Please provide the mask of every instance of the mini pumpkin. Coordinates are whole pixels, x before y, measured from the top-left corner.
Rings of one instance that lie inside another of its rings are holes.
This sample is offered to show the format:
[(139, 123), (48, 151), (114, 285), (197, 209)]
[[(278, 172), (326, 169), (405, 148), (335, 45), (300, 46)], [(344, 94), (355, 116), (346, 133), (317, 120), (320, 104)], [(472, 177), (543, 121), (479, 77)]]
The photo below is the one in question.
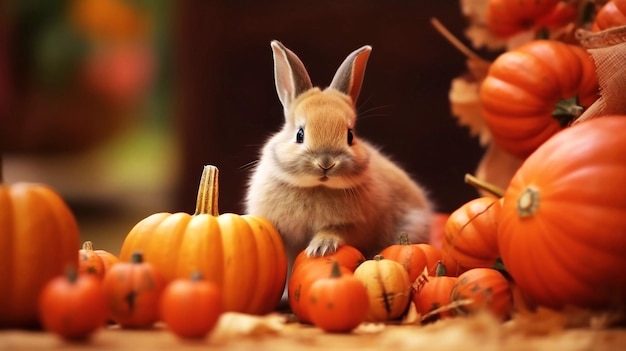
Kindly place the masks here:
[(626, 25), (626, 0), (610, 0), (605, 3), (598, 11), (595, 16), (594, 21), (592, 24), (591, 30), (595, 32), (604, 30), (610, 28)]
[(479, 97), (483, 116), (494, 143), (510, 154), (521, 159), (528, 157), (537, 147), (567, 125), (598, 98), (598, 83), (594, 64), (588, 52), (581, 47), (553, 40), (534, 40), (499, 55), (490, 66), (487, 75), (480, 85)]
[(491, 33), (498, 37), (507, 38), (519, 33), (536, 27), (537, 22), (551, 13), (561, 0), (538, 0), (530, 1), (508, 0), (487, 0), (486, 21), (487, 27)]
[(490, 196), (485, 196), (468, 201), (452, 213), (446, 223), (444, 231), (445, 235), (443, 243), (443, 250), (445, 254), (450, 256), (465, 268), (493, 267), (499, 257), (497, 242), (497, 225), (501, 207), (500, 199)]
[(383, 322), (395, 320), (403, 316), (407, 309), (411, 298), (411, 282), (408, 273), (402, 264), (392, 260), (386, 259), (380, 255), (376, 255), (373, 259), (367, 260), (360, 265), (354, 272), (354, 277), (361, 281), (365, 285), (369, 298), (369, 309), (366, 318), (367, 321), (376, 322)]
[(369, 309), (369, 299), (366, 288), (361, 281), (360, 281), (351, 274), (342, 274), (338, 261), (333, 261), (331, 265), (330, 274), (325, 278), (319, 279), (312, 284), (308, 296), (308, 308), (311, 320), (314, 325), (327, 332), (349, 332), (355, 328), (364, 321)]
[(82, 274), (92, 274), (99, 279), (103, 279), (106, 272), (111, 266), (120, 261), (116, 256), (109, 252), (104, 250), (94, 250), (92, 241), (84, 241), (82, 248), (78, 251), (79, 259), (78, 272)]
[(127, 235), (123, 243), (120, 255), (121, 261), (128, 261), (133, 252), (139, 250), (143, 252), (146, 261), (152, 263), (163, 275), (168, 282), (178, 278), (186, 278), (196, 271), (200, 272), (204, 278), (221, 286), (225, 310), (255, 314), (263, 314), (272, 311), (277, 305), (282, 295), (287, 275), (287, 259), (283, 243), (279, 234), (269, 221), (259, 216), (228, 213), (220, 215), (218, 211), (218, 169), (210, 164), (204, 167), (199, 189), (196, 210), (193, 215), (185, 213), (160, 213), (152, 214), (135, 225)]
[(181, 338), (203, 338), (215, 328), (223, 311), (223, 305), (220, 287), (212, 282), (204, 280), (199, 273), (194, 273), (189, 279), (179, 278), (169, 283), (162, 294), (160, 301), (160, 307), (161, 317), (168, 329)]
[(292, 266), (292, 271), (296, 269), (301, 264), (306, 262), (323, 260), (328, 261), (337, 261), (339, 265), (347, 268), (353, 272), (365, 259), (362, 253), (354, 247), (349, 245), (342, 245), (334, 252), (325, 256), (313, 257), (308, 257), (305, 250), (301, 251), (296, 257)]
[(0, 327), (35, 328), (40, 326), (38, 311), (38, 300), (41, 290), (48, 281), (63, 274), (68, 266), (77, 266), (78, 260), (76, 252), (79, 246), (79, 229), (73, 213), (58, 193), (45, 184), (21, 182), (8, 184), (2, 182), (1, 165), (0, 159), (0, 256), (2, 260), (0, 268)]
[(442, 262), (438, 262), (436, 269), (433, 274), (428, 276), (417, 288), (412, 298), (413, 303), (415, 304), (416, 310), (422, 317), (422, 323), (429, 323), (445, 318), (452, 317), (451, 296), (452, 289), (458, 278), (447, 276), (446, 267)]
[(45, 330), (55, 333), (64, 339), (73, 340), (79, 340), (86, 339), (99, 329), (104, 327), (107, 317), (107, 307), (104, 293), (99, 279), (93, 275), (79, 275), (75, 267), (70, 267), (65, 275), (54, 278), (47, 283), (42, 290), (39, 299), (40, 319)]
[(616, 115), (587, 120), (561, 131), (536, 150), (524, 163), (513, 177), (505, 193), (498, 228), (498, 245), (504, 265), (522, 294), (536, 304), (556, 309), (571, 306), (586, 308), (609, 308), (626, 305), (626, 276), (623, 271), (626, 264), (626, 141), (622, 134), (626, 127), (626, 116)]
[(163, 291), (166, 286), (166, 282), (158, 270), (152, 264), (143, 261), (143, 256), (141, 252), (135, 252), (132, 256), (130, 262), (121, 262), (113, 266), (106, 274), (102, 283), (107, 302), (110, 318), (124, 328), (150, 328), (160, 319), (159, 312), (159, 301)]
[(406, 269), (409, 276), (409, 281), (414, 282), (423, 273), (428, 263), (426, 255), (422, 249), (416, 244), (410, 243), (409, 240), (408, 233), (403, 233), (400, 237), (400, 242), (384, 248), (379, 254), (383, 257), (400, 263)]
[(495, 269), (489, 268), (473, 268), (459, 275), (451, 292), (451, 302), (470, 302), (460, 304), (454, 308), (453, 313), (457, 315), (465, 316), (473, 314), (479, 311), (487, 311), (500, 320), (505, 320), (509, 318), (511, 314), (513, 306), (513, 295), (510, 284), (504, 275)]

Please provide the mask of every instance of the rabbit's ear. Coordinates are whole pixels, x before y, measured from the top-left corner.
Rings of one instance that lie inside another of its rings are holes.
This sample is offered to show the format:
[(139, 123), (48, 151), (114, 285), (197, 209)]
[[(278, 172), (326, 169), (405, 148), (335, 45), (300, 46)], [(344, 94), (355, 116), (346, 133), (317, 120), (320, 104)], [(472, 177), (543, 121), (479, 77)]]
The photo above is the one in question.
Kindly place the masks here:
[(284, 108), (287, 109), (290, 103), (298, 96), (302, 93), (312, 88), (312, 84), (309, 76), (301, 60), (290, 50), (286, 48), (283, 44), (275, 40), (271, 42), (271, 47), (273, 52), (275, 79), (275, 84), (279, 98)]
[(361, 88), (364, 77), (364, 73), (369, 56), (372, 49), (371, 46), (366, 45), (351, 53), (344, 61), (338, 69), (330, 85), (330, 87), (348, 95), (352, 98), (352, 102), (356, 104)]

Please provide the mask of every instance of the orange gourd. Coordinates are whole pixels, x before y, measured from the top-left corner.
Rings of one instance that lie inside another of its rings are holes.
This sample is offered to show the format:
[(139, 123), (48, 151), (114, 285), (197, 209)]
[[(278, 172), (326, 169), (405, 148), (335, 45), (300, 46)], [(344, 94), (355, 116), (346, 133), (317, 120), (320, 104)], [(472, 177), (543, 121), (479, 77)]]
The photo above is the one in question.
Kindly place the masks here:
[(79, 229), (73, 213), (61, 197), (50, 187), (44, 184), (21, 182), (11, 184), (3, 183), (1, 162), (0, 158), (0, 257), (2, 261), (0, 265), (0, 328), (28, 328), (39, 327), (38, 300), (41, 290), (48, 281), (64, 273), (67, 266), (76, 266), (78, 261), (76, 252), (79, 246)]
[(598, 97), (598, 85), (594, 64), (589, 54), (582, 47), (552, 40), (533, 40), (498, 56), (490, 66), (487, 75), (480, 86), (479, 96), (483, 117), (495, 144), (507, 152), (521, 159), (525, 159), (540, 145), (557, 132), (565, 127), (586, 108), (590, 106)]
[(503, 262), (516, 285), (525, 297), (536, 304), (553, 308), (572, 306), (587, 308), (607, 308), (626, 305), (626, 254), (626, 139), (623, 132), (626, 128), (626, 115), (600, 117), (581, 122), (558, 133), (535, 151), (516, 172), (505, 192), (498, 228), (498, 244)]
[(463, 273), (458, 276), (456, 282), (451, 291), (451, 302), (470, 302), (467, 304), (460, 304), (454, 308), (453, 314), (461, 316), (465, 316), (474, 314), (479, 311), (487, 311), (500, 320), (506, 320), (510, 317), (513, 306), (513, 295), (510, 284), (504, 275), (495, 269), (489, 268), (474, 268)]
[(116, 256), (109, 252), (104, 250), (94, 250), (92, 241), (85, 241), (82, 247), (79, 251), (78, 272), (81, 274), (92, 274), (99, 279), (103, 279), (106, 272), (111, 266), (120, 261)]
[(66, 274), (52, 279), (42, 289), (39, 299), (40, 318), (44, 329), (58, 335), (64, 339), (73, 340), (81, 340), (86, 339), (99, 329), (104, 327), (107, 317), (107, 307), (104, 293), (99, 279), (93, 275), (79, 275), (75, 268), (69, 268)]
[(338, 261), (333, 261), (329, 274), (326, 278), (322, 278), (316, 281), (312, 284), (309, 292), (308, 307), (312, 323), (316, 326), (327, 332), (349, 332), (355, 328), (364, 321), (369, 307), (369, 300), (366, 288), (361, 281), (357, 279), (351, 274), (342, 274)]
[(595, 16), (594, 21), (590, 29), (595, 32), (614, 27), (622, 26), (626, 25), (626, 0), (610, 0), (603, 5), (598, 11)]
[(296, 257), (292, 266), (292, 270), (294, 270), (303, 263), (313, 261), (337, 261), (339, 265), (347, 268), (353, 272), (365, 259), (362, 253), (354, 247), (349, 245), (342, 245), (334, 252), (325, 256), (313, 257), (308, 257), (305, 250), (301, 251)]
[(462, 266), (466, 268), (493, 267), (499, 256), (497, 241), (497, 224), (501, 206), (500, 199), (489, 196), (484, 196), (469, 201), (461, 206), (450, 215), (444, 229), (445, 234), (443, 244), (444, 255), (450, 256)]
[(560, 0), (534, 0), (530, 1), (522, 0), (487, 0), (486, 21), (487, 27), (491, 33), (498, 37), (507, 38), (524, 31), (535, 28), (537, 22), (552, 12)]
[(146, 261), (152, 263), (163, 275), (168, 282), (178, 278), (187, 278), (197, 270), (204, 278), (221, 286), (224, 305), (224, 310), (257, 314), (264, 314), (273, 310), (277, 305), (282, 295), (286, 279), (287, 269), (287, 259), (281, 237), (269, 221), (256, 215), (218, 214), (218, 169), (213, 166), (205, 166), (203, 172), (198, 193), (196, 212), (192, 215), (185, 213), (170, 213), (166, 212), (153, 214), (142, 220), (133, 227), (123, 242), (120, 257), (121, 261), (128, 261), (133, 252), (139, 250), (143, 252)]
[[(309, 310), (309, 294), (311, 286), (318, 280), (323, 278), (327, 278), (331, 267), (335, 261), (327, 260), (311, 260), (300, 263), (298, 266), (295, 266), (289, 279), (287, 288), (288, 302), (292, 312), (298, 319), (302, 323), (310, 323), (312, 322)], [(340, 275), (352, 274), (351, 270), (343, 266), (339, 265)]]
[(389, 246), (385, 248), (378, 254), (383, 257), (398, 262), (406, 269), (409, 276), (409, 280), (413, 282), (423, 273), (428, 263), (426, 255), (422, 249), (416, 244), (409, 243), (408, 234), (406, 233), (402, 233), (400, 238), (400, 242)]
[(456, 277), (447, 276), (446, 266), (439, 261), (433, 274), (428, 276), (417, 289), (412, 298), (413, 303), (415, 304), (416, 310), (422, 317), (422, 323), (428, 323), (433, 322), (444, 318), (448, 318), (452, 316), (452, 308), (447, 308), (451, 302), (451, 295), (452, 289), (457, 279)]
[(383, 322), (395, 320), (403, 316), (407, 309), (411, 298), (411, 282), (408, 274), (405, 268), (398, 262), (377, 255), (373, 259), (367, 260), (360, 265), (354, 272), (354, 277), (361, 281), (365, 285), (369, 298), (369, 308), (366, 316), (366, 320), (372, 322)]
[(139, 252), (135, 252), (132, 256), (130, 262), (121, 262), (113, 266), (106, 274), (102, 283), (111, 319), (124, 328), (150, 328), (160, 319), (159, 312), (159, 300), (167, 283), (158, 270), (152, 264), (143, 261), (143, 255)]
[(223, 305), (220, 287), (212, 282), (204, 280), (199, 273), (195, 273), (188, 279), (181, 278), (174, 280), (168, 284), (163, 293), (160, 300), (160, 308), (161, 318), (169, 330), (179, 337), (184, 338), (203, 338), (215, 328), (223, 311)]

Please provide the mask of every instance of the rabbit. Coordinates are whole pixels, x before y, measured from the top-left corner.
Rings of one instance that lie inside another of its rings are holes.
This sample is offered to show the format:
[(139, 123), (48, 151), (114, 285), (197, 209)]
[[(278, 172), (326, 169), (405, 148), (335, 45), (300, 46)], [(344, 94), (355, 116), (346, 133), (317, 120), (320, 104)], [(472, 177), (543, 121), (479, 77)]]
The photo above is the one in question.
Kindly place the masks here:
[(360, 250), (367, 259), (387, 246), (398, 242), (402, 232), (408, 233), (411, 241), (415, 243), (428, 242), (433, 210), (425, 189), (414, 181), (409, 175), (376, 147), (356, 135), (355, 126), (357, 117), (355, 105), (362, 85), (364, 72), (372, 48), (366, 45), (351, 53), (339, 67), (329, 87), (325, 89), (314, 87), (301, 60), (281, 43), (275, 40), (270, 43), (273, 53), (276, 91), (283, 107), (285, 120), (282, 129), (269, 138), (261, 149), (260, 158), (251, 172), (244, 200), (247, 213), (265, 217), (273, 224), (283, 238), (290, 270), (295, 257), (304, 250), (309, 257), (324, 256), (335, 252), (340, 245), (350, 245)]

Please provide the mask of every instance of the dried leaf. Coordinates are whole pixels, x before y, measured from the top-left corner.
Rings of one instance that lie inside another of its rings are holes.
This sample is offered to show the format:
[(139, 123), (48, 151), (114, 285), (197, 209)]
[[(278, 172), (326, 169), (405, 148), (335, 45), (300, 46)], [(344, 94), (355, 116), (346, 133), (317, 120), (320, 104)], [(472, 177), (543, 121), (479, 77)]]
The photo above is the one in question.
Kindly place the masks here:
[(506, 47), (506, 41), (493, 35), (487, 28), (487, 18), (486, 11), (489, 0), (460, 0), (461, 13), (467, 18), (469, 23), (467, 29), (466, 27), (465, 35), (471, 42), (473, 48), (486, 48), (490, 50), (499, 50)]
[(286, 316), (278, 313), (261, 316), (256, 316), (247, 314), (232, 312), (225, 312), (221, 317), (211, 337), (213, 341), (219, 342), (239, 337), (262, 337), (268, 335), (274, 335), (280, 332), (285, 326)]
[(451, 88), (449, 92), (449, 98), (452, 114), (458, 119), (458, 123), (462, 126), (468, 127), (472, 136), (478, 136), (481, 144), (485, 145), (490, 142), (491, 136), (482, 115), (479, 97), (479, 83), (474, 81), (469, 81), (463, 77), (460, 77), (452, 80), (451, 84)]

